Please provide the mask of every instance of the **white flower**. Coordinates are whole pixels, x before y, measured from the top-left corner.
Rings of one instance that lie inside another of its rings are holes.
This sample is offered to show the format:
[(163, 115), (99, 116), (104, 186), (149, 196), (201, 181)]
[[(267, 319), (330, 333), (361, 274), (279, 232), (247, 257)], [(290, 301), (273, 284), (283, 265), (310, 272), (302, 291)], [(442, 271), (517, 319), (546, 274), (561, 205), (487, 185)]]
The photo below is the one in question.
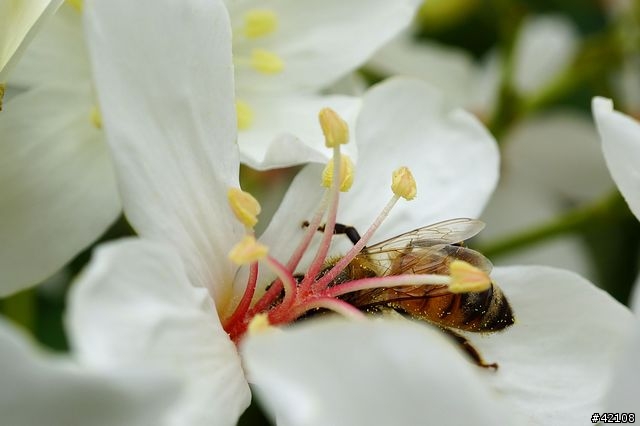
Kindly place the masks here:
[(4, 296), (41, 281), (51, 275), (104, 232), (122, 211), (109, 156), (102, 132), (99, 127), (96, 103), (90, 78), (90, 68), (84, 43), (79, 11), (66, 2), (36, 37), (12, 75), (12, 82), (32, 89), (11, 99), (0, 117), (0, 223), (0, 294)]
[[(592, 103), (593, 116), (596, 122), (602, 143), (602, 149), (610, 171), (613, 178), (634, 215), (640, 220), (640, 123), (635, 119), (613, 109), (613, 102), (607, 98), (595, 97)], [(640, 319), (637, 319), (633, 336), (629, 340), (626, 352), (619, 361), (617, 371), (611, 384), (612, 388), (608, 398), (607, 411), (633, 413), (638, 414), (637, 409), (640, 405), (638, 394), (640, 379), (640, 369), (637, 361), (640, 354)], [(640, 305), (640, 278), (636, 283), (629, 305), (635, 310), (638, 316)]]
[(0, 318), (0, 408), (3, 425), (39, 425), (62, 426), (88, 424), (110, 426), (122, 424), (143, 426), (157, 423), (174, 401), (178, 390), (174, 382), (160, 377), (156, 374), (146, 374), (139, 371), (121, 370), (102, 371), (83, 368), (69, 359), (38, 353), (24, 335), (9, 323)]
[[(115, 1), (88, 4), (89, 38), (104, 119), (128, 218), (144, 240), (126, 240), (102, 247), (73, 290), (68, 321), (73, 344), (81, 361), (92, 368), (151, 367), (181, 375), (188, 389), (168, 421), (174, 424), (233, 424), (248, 402), (249, 390), (240, 359), (228, 332), (241, 341), (242, 329), (229, 329), (229, 318), (246, 289), (246, 278), (225, 256), (245, 232), (227, 207), (227, 189), (237, 187), (238, 153), (234, 145), (235, 125), (229, 32), (224, 14), (215, 13), (222, 6), (210, 0), (172, 3), (168, 8), (153, 8), (147, 0), (135, 14)], [(407, 323), (366, 321), (351, 324), (329, 321), (280, 332), (274, 329), (245, 339), (242, 361), (250, 379), (279, 418), (291, 423), (318, 424), (394, 419), (411, 423), (425, 410), (435, 412), (434, 422), (443, 425), (453, 397), (464, 409), (449, 414), (458, 423), (495, 424), (497, 415), (516, 416), (527, 424), (580, 424), (601, 406), (610, 364), (628, 330), (631, 314), (605, 294), (574, 274), (546, 268), (524, 267), (496, 269), (494, 277), (513, 303), (518, 323), (496, 337), (470, 336), (487, 359), (501, 363), (498, 373), (479, 371), (459, 357), (431, 330)], [(338, 220), (366, 228), (385, 204), (389, 172), (402, 164), (410, 167), (420, 185), (416, 201), (397, 205), (375, 235), (379, 240), (427, 223), (458, 216), (477, 216), (496, 184), (498, 165), (496, 145), (486, 130), (471, 115), (459, 110), (447, 112), (437, 94), (416, 81), (394, 80), (372, 89), (365, 97), (355, 132), (361, 150), (353, 188), (340, 199)], [(311, 164), (297, 176), (261, 241), (269, 247), (271, 258), (285, 262), (305, 232), (299, 225), (313, 216), (323, 191), (318, 182), (321, 168)], [(181, 16), (194, 31), (178, 33), (173, 16)], [(463, 389), (450, 385), (450, 373), (464, 381)], [(273, 280), (260, 269), (260, 290)], [(215, 35), (201, 28), (204, 21), (216, 29)], [(179, 34), (179, 38), (162, 38), (167, 32)], [(201, 56), (203, 44), (213, 55)], [(165, 26), (149, 26), (147, 22), (165, 22)], [(602, 316), (593, 316), (595, 306)]]
[(0, 3), (0, 83), (4, 83), (11, 68), (15, 63), (23, 50), (29, 41), (34, 35), (40, 25), (45, 21), (47, 17), (54, 13), (63, 0), (2, 0)]
[[(0, 239), (5, 243), (0, 250), (1, 294), (8, 294), (45, 279), (99, 236), (115, 220), (121, 209), (101, 129), (101, 113), (97, 107), (81, 21), (82, 2), (66, 2), (26, 53), (10, 82), (16, 86), (33, 89), (11, 100), (11, 111), (0, 116)], [(353, 119), (360, 103), (358, 99), (345, 96), (323, 96), (319, 92), (364, 61), (371, 53), (407, 24), (419, 2), (415, 0), (299, 1), (228, 1), (227, 5), (232, 15), (237, 98), (243, 118), (239, 139), (244, 161), (256, 167), (273, 167), (309, 161), (325, 161), (327, 157), (322, 147), (322, 135), (313, 118), (321, 107), (329, 105)], [(284, 64), (280, 72), (260, 72), (274, 56)], [(256, 35), (255, 30), (266, 23), (274, 24)], [(271, 54), (251, 61), (256, 51)], [(205, 29), (214, 35), (216, 29), (207, 24)], [(150, 21), (148, 25), (165, 25)]]

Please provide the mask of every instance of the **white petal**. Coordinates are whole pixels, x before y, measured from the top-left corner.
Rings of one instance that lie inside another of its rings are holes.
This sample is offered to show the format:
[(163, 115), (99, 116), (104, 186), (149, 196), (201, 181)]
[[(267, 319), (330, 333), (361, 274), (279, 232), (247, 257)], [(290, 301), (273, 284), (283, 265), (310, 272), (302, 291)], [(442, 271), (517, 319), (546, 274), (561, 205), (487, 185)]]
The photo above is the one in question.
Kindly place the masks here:
[[(283, 72), (277, 75), (261, 75), (249, 67), (239, 67), (236, 74), (239, 92), (259, 91), (312, 89), (316, 90), (326, 86), (360, 65), (381, 46), (409, 24), (420, 2), (416, 0), (353, 0), (348, 2), (341, 0), (310, 1), (290, 0), (276, 0), (269, 3), (269, 7), (277, 14), (280, 26), (274, 34), (262, 41), (260, 46), (277, 54), (283, 59), (285, 65)], [(232, 9), (233, 22), (241, 22), (248, 8), (257, 6), (255, 2), (245, 2), (246, 7), (238, 6)], [(241, 52), (234, 48), (236, 55)]]
[(470, 54), (464, 50), (447, 47), (438, 44), (416, 40), (411, 32), (404, 32), (378, 51), (375, 55), (367, 64), (373, 71), (387, 75), (400, 75), (422, 79), (437, 88), (446, 95), (448, 101), (457, 106), (465, 106), (473, 87), (474, 74), (476, 73), (475, 65)]
[(453, 106), (461, 106), (483, 118), (489, 118), (492, 114), (500, 83), (500, 67), (498, 55), (491, 51), (481, 63), (475, 63), (472, 57), (464, 50), (415, 39), (412, 32), (405, 31), (377, 52), (367, 65), (375, 71), (387, 75), (401, 75), (420, 79), (434, 86), (446, 96), (446, 101)]
[(517, 88), (524, 93), (531, 93), (541, 89), (569, 65), (577, 51), (579, 40), (576, 29), (570, 21), (560, 16), (547, 15), (530, 18), (525, 21), (519, 35), (515, 51), (515, 66), (514, 83)]
[(235, 347), (222, 328), (210, 298), (205, 289), (191, 287), (181, 261), (172, 250), (140, 240), (131, 239), (104, 246), (98, 250), (89, 267), (75, 284), (72, 290), (68, 323), (73, 345), (83, 363), (100, 368), (148, 367), (179, 375), (187, 385), (186, 392), (171, 420), (177, 425), (235, 424), (239, 415), (249, 403), (250, 394)]
[(401, 166), (410, 167), (419, 188), (417, 198), (413, 202), (400, 201), (374, 238), (379, 240), (434, 222), (455, 217), (478, 217), (497, 183), (499, 157), (496, 142), (486, 129), (471, 115), (461, 110), (445, 110), (441, 96), (427, 85), (416, 80), (396, 78), (375, 86), (365, 96), (356, 129), (359, 153), (354, 186), (341, 198), (339, 221), (364, 230), (370, 225), (391, 196), (391, 172)]
[[(243, 162), (256, 169), (267, 169), (311, 162), (325, 163), (331, 157), (331, 150), (326, 148), (323, 135), (318, 120), (318, 114), (323, 107), (330, 107), (348, 122), (352, 132), (361, 103), (359, 98), (336, 95), (331, 96), (299, 95), (289, 95), (284, 97), (264, 96), (244, 99), (254, 111), (254, 121), (249, 129), (239, 131), (239, 145)], [(353, 139), (344, 151), (356, 161), (356, 151)]]
[(171, 2), (159, 8), (154, 0), (87, 1), (86, 4), (88, 37), (107, 138), (112, 150), (127, 217), (141, 236), (168, 243), (177, 248), (185, 263), (192, 282), (209, 288), (220, 308), (227, 303), (235, 268), (227, 259), (227, 253), (242, 235), (242, 228), (232, 215), (227, 203), (228, 186), (238, 186), (238, 155), (235, 143), (236, 131), (229, 23), (225, 7), (216, 0), (195, 0)]
[(11, 84), (26, 87), (31, 87), (43, 84), (86, 84), (90, 82), (91, 76), (89, 61), (82, 24), (82, 14), (66, 1), (40, 30), (26, 49), (21, 59), (16, 65), (9, 80)]
[(142, 425), (158, 424), (173, 401), (179, 388), (172, 382), (160, 376), (151, 376), (132, 371), (99, 372), (81, 368), (68, 361), (40, 354), (28, 343), (26, 338), (8, 323), (0, 319), (0, 408), (3, 425), (40, 425), (61, 426), (89, 424), (99, 426), (110, 426), (119, 424)]
[(638, 166), (640, 162), (640, 123), (628, 116), (613, 110), (613, 101), (604, 98), (596, 97), (591, 104), (594, 117), (602, 143), (602, 149), (611, 175), (635, 216), (640, 218), (640, 176), (640, 170)]
[(542, 186), (559, 198), (567, 199), (571, 202), (587, 202), (609, 194), (614, 185), (610, 178), (598, 141), (596, 129), (590, 120), (581, 114), (567, 111), (559, 111), (552, 114), (543, 115), (524, 122), (512, 131), (506, 143), (503, 161), (506, 165), (506, 173), (517, 174)]
[(13, 64), (19, 57), (21, 51), (35, 34), (40, 26), (46, 18), (53, 14), (58, 7), (62, 2), (62, 0), (35, 0), (15, 2), (3, 0), (0, 4), (0, 82), (4, 82), (9, 71)]
[(513, 424), (490, 392), (483, 385), (473, 366), (450, 345), (438, 331), (424, 325), (419, 325), (406, 321), (377, 321), (355, 322), (320, 320), (287, 329), (248, 337), (242, 348), (243, 357), (251, 383), (255, 385), (263, 403), (267, 404), (281, 425), (380, 425), (389, 424), (478, 425)]
[(496, 362), (501, 366), (495, 375), (487, 375), (487, 379), (516, 409), (530, 418), (530, 425), (586, 425), (592, 412), (603, 412), (603, 399), (612, 375), (612, 365), (621, 352), (623, 344), (629, 337), (634, 320), (633, 315), (609, 295), (577, 275), (563, 270), (544, 267), (514, 267), (496, 268), (493, 275), (495, 282), (502, 288), (514, 311), (516, 323), (505, 331), (487, 336), (469, 335), (488, 362)]
[(90, 118), (92, 104), (90, 90), (86, 87), (71, 88), (67, 87), (43, 87), (14, 97), (9, 103), (10, 107), (0, 114), (0, 241), (0, 269), (1, 295), (5, 295), (41, 281), (56, 271), (105, 231), (121, 211), (108, 151), (101, 132), (92, 125)]

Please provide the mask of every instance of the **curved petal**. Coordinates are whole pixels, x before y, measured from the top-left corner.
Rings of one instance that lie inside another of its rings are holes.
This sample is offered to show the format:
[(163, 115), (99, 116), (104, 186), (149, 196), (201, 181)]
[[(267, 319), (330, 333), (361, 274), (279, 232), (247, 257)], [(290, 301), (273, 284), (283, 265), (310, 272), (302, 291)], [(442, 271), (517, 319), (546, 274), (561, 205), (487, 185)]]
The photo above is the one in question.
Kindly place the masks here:
[[(276, 75), (262, 75), (248, 67), (239, 67), (236, 74), (239, 92), (252, 91), (272, 91), (277, 90), (292, 91), (308, 89), (316, 90), (326, 86), (360, 65), (380, 47), (410, 23), (420, 2), (416, 0), (354, 0), (347, 2), (340, 0), (311, 1), (289, 0), (275, 0), (270, 2), (268, 7), (278, 15), (279, 27), (275, 33), (251, 45), (269, 50), (279, 55), (284, 61), (284, 71)], [(256, 2), (247, 1), (239, 5), (229, 4), (235, 27), (240, 26), (246, 12), (256, 6)], [(234, 54), (239, 55), (241, 47), (234, 39)]]
[(222, 328), (211, 300), (205, 289), (195, 288), (189, 283), (181, 260), (174, 252), (167, 248), (137, 239), (131, 239), (103, 246), (98, 250), (88, 268), (72, 288), (67, 323), (75, 350), (83, 363), (99, 368), (134, 368), (144, 366), (179, 375), (186, 383), (186, 392), (172, 416), (172, 424), (185, 425), (235, 424), (241, 412), (248, 406), (250, 395), (235, 347)]
[(341, 199), (338, 220), (366, 230), (392, 195), (389, 189), (392, 171), (403, 165), (410, 168), (419, 187), (416, 200), (409, 202), (401, 200), (377, 233), (375, 239), (381, 240), (427, 224), (456, 217), (478, 217), (498, 181), (499, 155), (495, 141), (486, 129), (471, 115), (461, 110), (448, 111), (444, 108), (441, 96), (429, 86), (416, 80), (398, 78), (389, 80), (376, 86), (365, 95), (356, 130), (359, 152), (354, 185)]
[(525, 94), (534, 92), (541, 89), (560, 73), (568, 67), (577, 52), (579, 40), (576, 29), (571, 22), (562, 16), (544, 15), (527, 19), (522, 26), (515, 49), (515, 60), (514, 83), (517, 88)]
[(88, 84), (91, 79), (91, 72), (82, 24), (82, 13), (68, 2), (65, 2), (51, 18), (41, 29), (26, 49), (21, 59), (16, 65), (9, 80), (10, 84), (26, 87), (34, 87), (45, 84)]
[(602, 143), (602, 149), (611, 175), (635, 216), (640, 218), (640, 176), (638, 169), (640, 162), (640, 123), (628, 116), (613, 110), (613, 102), (608, 99), (597, 97), (592, 101), (592, 109), (594, 117)]
[(404, 32), (397, 37), (377, 52), (371, 60), (367, 63), (367, 67), (385, 75), (398, 75), (422, 79), (442, 91), (453, 105), (464, 106), (467, 102), (474, 85), (474, 76), (477, 71), (471, 55), (464, 50), (416, 40), (411, 32)]
[[(311, 162), (326, 163), (331, 155), (331, 150), (326, 148), (322, 131), (318, 121), (318, 114), (323, 107), (331, 107), (353, 128), (361, 103), (360, 99), (346, 96), (287, 95), (282, 97), (264, 96), (244, 99), (254, 111), (254, 121), (249, 129), (239, 131), (239, 145), (242, 162), (256, 169), (266, 169), (282, 167)], [(355, 160), (356, 154), (353, 139), (345, 151)], [(278, 129), (282, 131), (274, 138), (274, 131)]]
[(107, 372), (101, 372), (80, 368), (67, 360), (46, 357), (36, 351), (19, 332), (4, 320), (0, 319), (0, 407), (3, 423), (9, 425), (41, 425), (62, 426), (81, 424), (108, 426), (119, 424), (140, 425), (158, 424), (172, 403), (179, 389), (174, 382), (164, 377), (123, 370)]
[(90, 120), (92, 102), (89, 88), (73, 87), (40, 87), (17, 96), (9, 102), (10, 108), (0, 114), (0, 238), (0, 295), (5, 295), (37, 283), (51, 275), (102, 234), (120, 213), (120, 203), (108, 151), (101, 132), (93, 126)]
[(208, 287), (220, 308), (227, 304), (235, 267), (227, 260), (227, 253), (243, 233), (242, 227), (232, 215), (227, 203), (227, 187), (238, 186), (238, 152), (235, 144), (236, 132), (231, 54), (231, 36), (226, 8), (217, 0), (188, 0), (168, 3), (160, 7), (152, 0), (131, 1), (126, 0), (94, 1), (85, 4), (89, 45), (107, 138), (112, 150), (127, 217), (141, 236), (169, 243), (179, 251), (193, 284)]
[(609, 295), (574, 273), (547, 267), (515, 267), (495, 268), (493, 279), (502, 289), (513, 307), (516, 323), (508, 329), (489, 337), (468, 335), (487, 360), (501, 365), (496, 375), (487, 375), (487, 380), (519, 411), (531, 419), (530, 425), (584, 425), (592, 413), (603, 411), (605, 394), (612, 376), (612, 367), (631, 333), (634, 317), (628, 310)]
[(12, 1), (3, 1), (0, 5), (0, 82), (4, 82), (11, 68), (19, 57), (21, 52), (30, 40), (35, 34), (40, 26), (48, 17), (54, 13), (63, 0), (31, 0), (18, 2)]
[(294, 425), (415, 424), (454, 425), (470, 424), (479, 425), (513, 424), (493, 394), (486, 387), (470, 363), (447, 342), (441, 333), (427, 326), (414, 324), (407, 321), (375, 321), (353, 322), (323, 320), (311, 322), (282, 331), (276, 330), (247, 338), (242, 347), (243, 358), (250, 381), (255, 387), (262, 401), (271, 408), (279, 424)]

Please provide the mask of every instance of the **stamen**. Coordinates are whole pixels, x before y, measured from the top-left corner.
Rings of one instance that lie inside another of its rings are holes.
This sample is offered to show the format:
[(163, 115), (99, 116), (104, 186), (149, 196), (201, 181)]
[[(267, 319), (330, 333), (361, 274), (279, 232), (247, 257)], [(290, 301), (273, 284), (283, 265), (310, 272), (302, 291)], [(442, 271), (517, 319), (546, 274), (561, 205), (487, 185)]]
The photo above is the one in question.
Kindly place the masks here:
[(362, 290), (387, 287), (429, 285), (440, 286), (445, 285), (449, 285), (452, 281), (451, 277), (446, 275), (428, 274), (408, 274), (404, 275), (398, 275), (370, 278), (366, 278), (347, 282), (328, 288), (324, 295), (327, 297), (337, 297), (349, 293)]
[(449, 290), (453, 293), (481, 292), (490, 288), (492, 284), (489, 276), (482, 270), (468, 263), (461, 260), (454, 260), (449, 265), (450, 274), (452, 282), (449, 286)]
[(371, 226), (354, 246), (320, 279), (314, 284), (314, 289), (321, 289), (326, 288), (361, 251), (387, 216), (400, 197), (398, 195), (394, 195)]
[(258, 273), (258, 262), (251, 263), (250, 273), (244, 293), (234, 312), (224, 321), (223, 328), (227, 329), (231, 325), (244, 318), (248, 311), (255, 291)]
[[(343, 154), (340, 159), (340, 180), (339, 190), (342, 192), (347, 192), (352, 186), (354, 178), (354, 165), (352, 161), (348, 156)], [(322, 173), (322, 185), (325, 187), (330, 188), (333, 182), (335, 166), (335, 161), (329, 161)]]
[(247, 264), (255, 262), (266, 257), (268, 253), (268, 247), (256, 241), (254, 236), (250, 235), (245, 235), (242, 240), (233, 247), (228, 256), (230, 260), (239, 265)]
[(236, 106), (237, 123), (238, 129), (243, 130), (250, 128), (253, 123), (254, 119), (254, 114), (253, 110), (249, 104), (239, 99), (236, 99), (235, 108)]
[(102, 129), (102, 120), (100, 111), (98, 107), (94, 105), (90, 113), (90, 120), (94, 127), (98, 129)]
[(2, 111), (3, 101), (4, 96), (5, 92), (5, 85), (4, 83), (0, 83), (0, 111)]
[(324, 297), (313, 299), (306, 303), (301, 305), (291, 314), (291, 318), (286, 318), (286, 321), (293, 321), (305, 313), (315, 309), (327, 309), (335, 312), (353, 320), (362, 320), (366, 318), (365, 314), (350, 304), (339, 299)]
[(265, 36), (276, 31), (278, 26), (278, 17), (274, 11), (266, 9), (252, 9), (247, 12), (244, 17), (244, 35), (248, 38), (257, 38)]
[(255, 226), (258, 220), (257, 216), (261, 211), (261, 207), (258, 201), (249, 193), (238, 188), (230, 188), (228, 191), (228, 202), (236, 218), (248, 228), (251, 229)]
[[(339, 184), (342, 180), (340, 175), (337, 179), (332, 179), (330, 194), (330, 203), (326, 222), (322, 239), (315, 257), (308, 270), (304, 280), (301, 284), (301, 294), (306, 295), (313, 289), (312, 284), (323, 265), (330, 247), (336, 221), (339, 199)], [(342, 174), (340, 144), (333, 147), (334, 155), (331, 164), (333, 164), (334, 170), (338, 169), (341, 176)]]
[(79, 12), (82, 12), (83, 8), (83, 0), (67, 0), (67, 3)]
[(284, 68), (284, 61), (276, 54), (267, 50), (261, 49), (254, 49), (251, 53), (251, 57), (250, 62), (252, 67), (258, 71), (265, 74), (276, 74), (281, 72)]
[(288, 309), (295, 300), (295, 297), (297, 293), (297, 284), (295, 279), (292, 274), (288, 271), (286, 267), (270, 256), (266, 256), (265, 262), (270, 269), (278, 276), (283, 285), (285, 293), (283, 301), (275, 310)]
[[(287, 268), (290, 273), (294, 272), (317, 231), (317, 229), (327, 208), (329, 191), (326, 191), (315, 214), (306, 231), (301, 242), (292, 255), (287, 264)], [(249, 311), (250, 315), (257, 312), (261, 312), (272, 304), (279, 295), (282, 290), (282, 281), (278, 279), (271, 286)]]
[(247, 330), (248, 335), (254, 335), (262, 333), (273, 330), (275, 328), (270, 324), (268, 316), (266, 313), (255, 315), (249, 323)]
[(417, 192), (416, 183), (414, 178), (410, 170), (406, 167), (401, 167), (392, 173), (392, 183), (391, 187), (393, 192), (397, 195), (406, 199), (407, 200), (411, 200), (415, 198)]
[(349, 131), (348, 124), (333, 110), (329, 108), (323, 108), (319, 114), (319, 119), (325, 139), (325, 143), (328, 148), (332, 148), (337, 145), (349, 143)]

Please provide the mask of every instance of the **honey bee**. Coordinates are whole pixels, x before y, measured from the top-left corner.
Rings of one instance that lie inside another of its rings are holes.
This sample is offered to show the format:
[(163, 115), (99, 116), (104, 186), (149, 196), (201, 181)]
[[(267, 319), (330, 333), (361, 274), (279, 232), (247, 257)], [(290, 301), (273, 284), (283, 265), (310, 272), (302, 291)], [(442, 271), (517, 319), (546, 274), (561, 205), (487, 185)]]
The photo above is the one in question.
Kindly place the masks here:
[[(453, 330), (459, 330), (471, 332), (493, 332), (505, 329), (514, 323), (513, 313), (508, 301), (498, 286), (493, 283), (486, 291), (455, 294), (450, 292), (446, 285), (422, 285), (367, 289), (346, 294), (339, 297), (364, 312), (375, 314), (391, 310), (411, 318), (421, 320), (436, 325), (456, 340), (479, 366), (497, 368), (497, 363), (487, 364), (467, 339)], [(333, 285), (364, 278), (406, 274), (449, 274), (449, 264), (456, 259), (463, 260), (488, 273), (492, 270), (492, 263), (480, 253), (459, 244), (479, 233), (484, 227), (484, 223), (475, 219), (457, 218), (419, 228), (368, 247), (364, 248), (334, 280)], [(344, 233), (355, 243), (360, 238), (354, 228), (339, 224), (335, 233)], [(326, 273), (340, 258), (328, 261), (320, 274)]]

